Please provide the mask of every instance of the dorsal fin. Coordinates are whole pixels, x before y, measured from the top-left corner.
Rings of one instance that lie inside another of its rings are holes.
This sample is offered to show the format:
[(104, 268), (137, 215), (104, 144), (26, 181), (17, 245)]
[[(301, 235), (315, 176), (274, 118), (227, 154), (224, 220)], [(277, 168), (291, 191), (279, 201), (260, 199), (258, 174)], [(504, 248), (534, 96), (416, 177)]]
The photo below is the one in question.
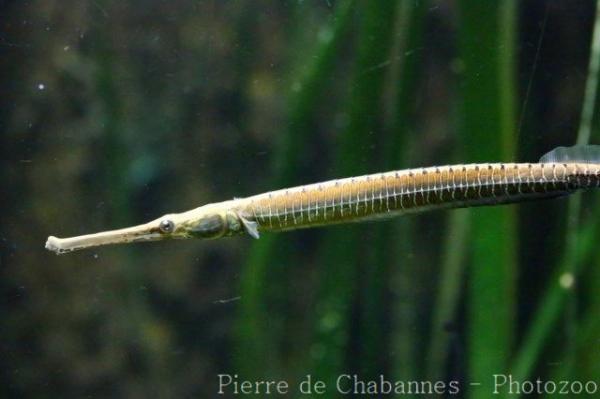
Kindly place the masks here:
[(558, 147), (540, 157), (539, 163), (600, 163), (600, 145), (577, 145), (570, 147)]

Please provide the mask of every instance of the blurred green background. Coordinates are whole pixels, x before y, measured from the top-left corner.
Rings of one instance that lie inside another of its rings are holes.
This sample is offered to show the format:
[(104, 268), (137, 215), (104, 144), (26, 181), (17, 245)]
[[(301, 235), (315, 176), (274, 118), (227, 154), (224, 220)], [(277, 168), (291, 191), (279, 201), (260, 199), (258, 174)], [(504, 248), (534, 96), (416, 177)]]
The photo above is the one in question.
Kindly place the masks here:
[(490, 398), (495, 374), (512, 374), (515, 380), (600, 380), (600, 193), (585, 193), (573, 199), (431, 213), (384, 222), (340, 226), (246, 239), (170, 242), (102, 248), (58, 257), (42, 248), (48, 235), (69, 236), (135, 224), (208, 203), (326, 179), (412, 167), (484, 161), (534, 161), (555, 146), (600, 139), (593, 117), (595, 110), (592, 40), (596, 11), (593, 1), (383, 1), (303, 0), (275, 1), (42, 0), (0, 2), (0, 180), (2, 184), (0, 240), (0, 397), (217, 397), (218, 373), (239, 374), (240, 379), (285, 379), (293, 387), (308, 374), (328, 384), (327, 397), (340, 397), (334, 388), (339, 374), (356, 374), (363, 380), (459, 382), (460, 392), (452, 397)]

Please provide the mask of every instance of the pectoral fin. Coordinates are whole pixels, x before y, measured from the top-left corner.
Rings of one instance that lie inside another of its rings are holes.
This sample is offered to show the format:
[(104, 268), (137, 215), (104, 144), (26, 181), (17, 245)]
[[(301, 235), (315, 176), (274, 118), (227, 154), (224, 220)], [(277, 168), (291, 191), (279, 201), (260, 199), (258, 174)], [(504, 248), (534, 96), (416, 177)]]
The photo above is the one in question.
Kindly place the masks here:
[(240, 215), (239, 217), (246, 232), (252, 237), (256, 239), (259, 239), (258, 224), (256, 221), (251, 221), (247, 219)]

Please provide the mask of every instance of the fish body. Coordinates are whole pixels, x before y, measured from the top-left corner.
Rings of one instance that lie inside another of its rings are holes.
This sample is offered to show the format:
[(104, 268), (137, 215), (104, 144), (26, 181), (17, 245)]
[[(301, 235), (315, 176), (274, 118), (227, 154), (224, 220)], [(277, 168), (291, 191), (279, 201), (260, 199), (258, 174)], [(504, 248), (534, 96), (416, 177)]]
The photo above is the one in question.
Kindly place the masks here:
[(513, 203), (567, 195), (577, 190), (600, 187), (600, 146), (560, 147), (544, 155), (538, 163), (488, 163), (466, 164), (410, 169), (339, 179), (273, 191), (249, 197), (205, 205), (183, 213), (169, 214), (148, 223), (128, 228), (63, 239), (50, 236), (45, 247), (57, 254), (101, 245), (170, 239), (200, 238), (211, 239), (243, 234), (258, 238), (262, 232), (275, 232), (353, 222), (385, 219), (405, 214), (441, 209)]

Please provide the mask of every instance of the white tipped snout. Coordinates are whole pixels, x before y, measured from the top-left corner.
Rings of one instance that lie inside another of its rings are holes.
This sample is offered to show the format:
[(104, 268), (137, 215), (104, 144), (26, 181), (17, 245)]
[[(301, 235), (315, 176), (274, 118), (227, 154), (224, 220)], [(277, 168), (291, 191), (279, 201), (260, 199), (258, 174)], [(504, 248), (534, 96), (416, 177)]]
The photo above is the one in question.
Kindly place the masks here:
[(54, 236), (49, 236), (46, 242), (45, 248), (58, 254), (65, 253), (87, 248), (113, 244), (121, 244), (134, 242), (153, 241), (163, 238), (157, 228), (150, 224), (145, 224), (137, 226), (121, 229), (67, 238), (58, 238)]

